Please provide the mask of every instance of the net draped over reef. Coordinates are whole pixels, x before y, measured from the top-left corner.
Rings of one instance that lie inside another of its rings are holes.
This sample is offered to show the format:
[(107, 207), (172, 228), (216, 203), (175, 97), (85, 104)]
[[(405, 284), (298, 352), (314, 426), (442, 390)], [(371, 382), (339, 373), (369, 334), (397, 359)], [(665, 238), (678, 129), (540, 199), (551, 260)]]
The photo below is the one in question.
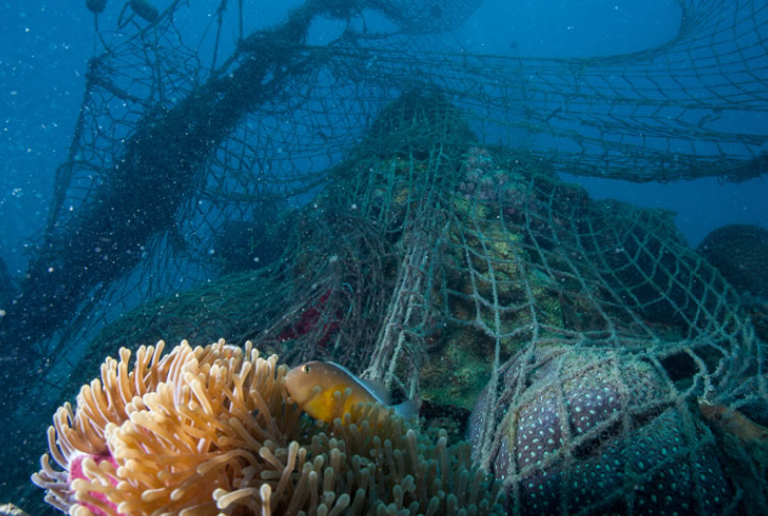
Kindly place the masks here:
[[(249, 340), (293, 363), (309, 359), (334, 360), (406, 397), (469, 413), (474, 459), (504, 482), (510, 514), (548, 514), (661, 511), (734, 513), (766, 506), (768, 456), (763, 431), (768, 419), (764, 350), (737, 293), (704, 258), (687, 247), (668, 212), (591, 199), (583, 189), (559, 180), (558, 172), (642, 181), (663, 181), (710, 176), (741, 182), (766, 172), (768, 134), (756, 122), (768, 114), (767, 7), (760, 2), (680, 1), (683, 16), (679, 34), (666, 44), (635, 54), (587, 59), (534, 59), (461, 53), (440, 34), (462, 24), (478, 2), (312, 1), (305, 3), (272, 29), (242, 35), (232, 55), (203, 59), (177, 28), (178, 1), (147, 22), (134, 13), (132, 36), (100, 34), (110, 51), (90, 60), (83, 106), (67, 161), (60, 166), (48, 227), (2, 325), (4, 352), (24, 357), (18, 364), (47, 381), (56, 367), (80, 366), (68, 381), (78, 385), (117, 346), (185, 339), (200, 345), (225, 335), (230, 342)], [(343, 35), (324, 47), (305, 44), (310, 24), (319, 15), (348, 21)], [(386, 34), (364, 30), (368, 9), (390, 18), (398, 28)]]

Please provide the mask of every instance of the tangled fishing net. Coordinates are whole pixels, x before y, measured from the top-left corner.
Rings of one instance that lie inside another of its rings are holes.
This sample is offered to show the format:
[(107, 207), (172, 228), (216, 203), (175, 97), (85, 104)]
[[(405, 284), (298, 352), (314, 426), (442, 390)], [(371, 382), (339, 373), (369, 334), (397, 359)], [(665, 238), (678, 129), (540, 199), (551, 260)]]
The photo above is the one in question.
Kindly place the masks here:
[[(0, 321), (11, 350), (24, 358), (17, 366), (47, 372), (97, 359), (115, 345), (187, 337), (201, 345), (222, 333), (278, 354), (290, 364), (317, 358), (339, 362), (363, 377), (380, 380), (401, 398), (417, 398), (436, 411), (468, 419), (474, 458), (503, 482), (509, 515), (671, 511), (683, 514), (742, 513), (765, 507), (768, 491), (764, 437), (768, 420), (765, 349), (736, 291), (716, 268), (683, 242), (668, 212), (591, 199), (582, 188), (561, 181), (559, 171), (642, 181), (714, 176), (740, 181), (764, 173), (766, 134), (735, 134), (724, 119), (760, 119), (768, 109), (766, 69), (749, 58), (765, 48), (768, 7), (752, 2), (683, 1), (681, 33), (667, 44), (638, 54), (581, 60), (545, 60), (473, 55), (455, 51), (435, 33), (417, 34), (395, 4), (317, 1), (308, 2), (273, 29), (243, 33), (233, 54), (204, 68), (173, 22), (179, 1), (124, 39), (104, 40), (110, 51), (91, 60), (84, 107), (69, 159), (61, 166), (45, 244), (33, 259), (10, 316)], [(314, 17), (350, 17), (345, 32), (322, 48), (305, 43)], [(365, 7), (390, 17), (399, 29), (387, 34), (364, 31)], [(439, 11), (447, 29), (472, 10), (473, 3), (445, 2)], [(29, 344), (24, 328), (38, 328), (48, 339)], [(33, 360), (37, 355), (53, 357), (43, 367)], [(420, 12), (438, 15), (427, 1)], [(271, 227), (273, 238), (259, 239)]]
[[(335, 360), (370, 378), (378, 379), (405, 397), (421, 398), (433, 406), (472, 410), (469, 428), (474, 457), (506, 485), (509, 514), (566, 514), (664, 510), (696, 514), (727, 514), (765, 506), (767, 406), (764, 350), (735, 292), (714, 267), (684, 244), (668, 212), (641, 209), (613, 201), (593, 201), (582, 188), (561, 182), (547, 165), (528, 155), (478, 144), (458, 110), (440, 94), (411, 93), (386, 107), (352, 157), (331, 172), (331, 187), (305, 206), (284, 213), (294, 230), (281, 260), (266, 268), (223, 277), (207, 285), (139, 308), (106, 329), (93, 345), (180, 331), (185, 320), (201, 331), (230, 330), (296, 362), (316, 357)], [(393, 139), (378, 155), (366, 152), (368, 142), (406, 131), (406, 139)]]
[(82, 387), (75, 410), (67, 403), (58, 410), (48, 433), (50, 452), (59, 469), (44, 454), (41, 471), (32, 480), (48, 492), (47, 501), (64, 512), (79, 515), (180, 514), (190, 515), (303, 514), (353, 515), (436, 514), (501, 514), (500, 483), (494, 484), (483, 471), (472, 466), (467, 445), (448, 446), (445, 434), (433, 439), (418, 434), (411, 424), (381, 405), (361, 405), (343, 415), (344, 395), (337, 393), (337, 419), (325, 430), (311, 424), (288, 398), (283, 382), (287, 367), (277, 365), (277, 355), (264, 359), (248, 342), (244, 350), (221, 342), (193, 349), (185, 341), (163, 357), (163, 341), (155, 347), (140, 347), (131, 368), (129, 350), (122, 348), (119, 360), (108, 358), (101, 368), (101, 377)]

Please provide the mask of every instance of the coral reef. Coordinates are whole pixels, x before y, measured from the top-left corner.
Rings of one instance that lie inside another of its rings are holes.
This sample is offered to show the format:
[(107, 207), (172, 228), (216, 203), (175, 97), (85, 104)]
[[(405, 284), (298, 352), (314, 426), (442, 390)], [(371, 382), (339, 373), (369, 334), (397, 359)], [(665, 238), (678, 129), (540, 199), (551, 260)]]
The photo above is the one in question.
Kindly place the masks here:
[(710, 232), (700, 244), (697, 249), (735, 288), (741, 296), (741, 301), (750, 313), (757, 334), (764, 342), (768, 342), (768, 269), (765, 264), (768, 263), (768, 229), (750, 224), (734, 224), (721, 227)]
[[(509, 514), (608, 514), (621, 513), (644, 514), (722, 514), (733, 511), (744, 495), (734, 484), (723, 463), (716, 440), (696, 412), (676, 403), (678, 391), (665, 381), (665, 375), (649, 358), (638, 355), (584, 349), (553, 348), (538, 351), (534, 356), (523, 353), (507, 371), (503, 379), (504, 393), (499, 399), (499, 419), (488, 420), (486, 403), (494, 403), (492, 392), (486, 388), (470, 420), (470, 435), (474, 456), (506, 483)], [(489, 427), (491, 439), (484, 441), (483, 435)]]
[(697, 251), (706, 257), (735, 288), (742, 294), (747, 293), (757, 297), (768, 299), (768, 269), (766, 265), (768, 261), (768, 229), (754, 225), (744, 224), (734, 224), (721, 227), (710, 232), (698, 246)]
[[(504, 482), (509, 514), (550, 514), (624, 512), (725, 513), (757, 507), (766, 489), (765, 463), (750, 457), (734, 426), (708, 419), (696, 401), (702, 397), (731, 417), (738, 410), (762, 426), (767, 391), (752, 322), (742, 311), (738, 295), (714, 268), (684, 244), (669, 212), (636, 208), (622, 202), (591, 200), (582, 188), (561, 182), (550, 165), (519, 153), (477, 145), (443, 99), (412, 97), (390, 106), (348, 159), (329, 172), (330, 184), (309, 203), (286, 214), (287, 238), (282, 258), (259, 270), (220, 278), (207, 285), (144, 306), (101, 334), (98, 346), (185, 332), (197, 341), (220, 332), (254, 340), (261, 350), (278, 353), (289, 365), (316, 359), (337, 361), (362, 378), (382, 381), (398, 399), (423, 399), (430, 426), (447, 423), (454, 435), (461, 433), (471, 407), (470, 434), (477, 460)], [(121, 504), (157, 502), (162, 511), (193, 493), (190, 503), (227, 514), (295, 511), (343, 513), (410, 510), (438, 515), (468, 504), (463, 482), (486, 483), (457, 448), (449, 452), (440, 433), (436, 443), (401, 419), (386, 416), (383, 427), (373, 407), (357, 408), (323, 428), (311, 426), (299, 412), (287, 412), (279, 367), (267, 362), (278, 400), (277, 417), (228, 384), (248, 362), (255, 372), (260, 359), (221, 344), (212, 351), (195, 351), (171, 370), (187, 368), (192, 376), (175, 374), (145, 392), (120, 395), (131, 404), (94, 442), (108, 443), (80, 460), (69, 452), (66, 426), (80, 417), (70, 409), (58, 417), (61, 466), (67, 475), (47, 466), (38, 478), (60, 503), (87, 503), (97, 510), (119, 512)], [(419, 486), (426, 474), (428, 487), (440, 475), (440, 491), (455, 491), (456, 500)], [(164, 470), (149, 476), (121, 489), (130, 472)], [(126, 454), (136, 446), (159, 451), (163, 459)], [(162, 437), (170, 424), (183, 428), (181, 443)], [(208, 398), (211, 409), (191, 414), (184, 407)], [(188, 491), (202, 477), (206, 488)], [(486, 510), (495, 511), (493, 490)]]
[(479, 394), (490, 378), (491, 370), (488, 358), (493, 352), (493, 344), (485, 335), (471, 328), (457, 328), (455, 331), (428, 347), (430, 360), (425, 363), (420, 372), (420, 380), (424, 399), (438, 404), (471, 410)]
[(134, 366), (130, 369), (131, 352), (122, 348), (119, 361), (109, 358), (101, 368), (101, 377), (81, 389), (75, 410), (67, 403), (57, 411), (48, 433), (50, 452), (59, 469), (44, 454), (41, 471), (33, 476), (34, 483), (48, 491), (47, 501), (62, 511), (80, 515), (184, 514), (188, 515), (307, 514), (353, 515), (422, 514), (500, 514), (500, 485), (471, 463), (468, 445), (449, 446), (445, 434), (420, 435), (416, 426), (391, 412), (380, 405), (360, 405), (343, 414), (344, 399), (350, 393), (336, 393), (338, 417), (324, 429), (310, 421), (287, 396), (283, 383), (287, 368), (277, 365), (277, 355), (264, 359), (248, 342), (244, 350), (221, 341), (205, 347), (192, 348), (185, 341), (163, 357), (163, 344), (137, 350)]

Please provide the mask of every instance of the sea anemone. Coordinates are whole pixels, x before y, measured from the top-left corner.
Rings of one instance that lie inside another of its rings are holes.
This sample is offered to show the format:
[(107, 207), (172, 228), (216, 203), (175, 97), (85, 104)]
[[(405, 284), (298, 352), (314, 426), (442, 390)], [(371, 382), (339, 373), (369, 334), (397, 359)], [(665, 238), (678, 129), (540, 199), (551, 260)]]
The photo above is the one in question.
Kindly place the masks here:
[[(48, 491), (46, 501), (71, 515), (126, 515), (366, 514), (454, 514), (463, 509), (479, 515), (500, 513), (500, 486), (471, 464), (467, 445), (449, 446), (444, 433), (432, 437), (420, 435), (412, 423), (398, 416), (379, 405), (359, 405), (324, 428), (315, 424), (288, 398), (283, 383), (286, 367), (277, 365), (277, 355), (264, 360), (249, 342), (243, 349), (220, 342), (192, 349), (186, 341), (162, 357), (163, 344), (138, 350), (133, 369), (129, 371), (130, 351), (121, 348), (119, 361), (108, 358), (101, 370), (101, 378), (82, 388), (74, 412), (68, 403), (58, 410), (48, 434), (51, 455), (62, 470), (56, 469), (44, 454), (41, 471), (33, 476), (33, 482)], [(347, 394), (336, 393), (340, 408)]]

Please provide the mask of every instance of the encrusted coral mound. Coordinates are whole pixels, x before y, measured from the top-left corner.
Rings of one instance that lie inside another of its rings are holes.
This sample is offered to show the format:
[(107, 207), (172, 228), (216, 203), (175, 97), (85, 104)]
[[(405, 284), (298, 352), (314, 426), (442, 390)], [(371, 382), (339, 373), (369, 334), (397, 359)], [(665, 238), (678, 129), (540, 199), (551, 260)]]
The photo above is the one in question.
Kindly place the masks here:
[[(501, 390), (487, 389), (478, 402), (470, 422), (470, 430), (474, 456), (506, 484), (508, 514), (564, 515), (569, 514), (599, 515), (606, 514), (731, 514), (741, 495), (733, 485), (722, 464), (714, 438), (695, 412), (676, 402), (676, 392), (664, 379), (664, 374), (651, 360), (632, 353), (618, 353), (585, 349), (552, 348), (539, 350), (533, 355), (522, 354), (503, 377)], [(493, 392), (500, 392), (498, 398), (492, 399)], [(495, 404), (497, 411), (491, 410), (489, 403)]]
[(744, 224), (733, 224), (718, 228), (709, 233), (696, 250), (704, 255), (741, 294), (748, 293), (768, 299), (768, 270), (765, 265), (768, 258), (768, 229), (754, 225)]
[[(421, 435), (410, 423), (379, 405), (359, 405), (323, 429), (312, 422), (288, 399), (283, 383), (287, 367), (277, 364), (277, 356), (262, 358), (249, 342), (244, 350), (221, 341), (194, 349), (185, 341), (163, 357), (163, 343), (138, 349), (133, 368), (129, 367), (131, 352), (121, 348), (119, 361), (109, 358), (101, 367), (101, 377), (81, 389), (75, 410), (67, 403), (57, 411), (48, 433), (50, 452), (58, 468), (44, 454), (41, 471), (33, 476), (33, 482), (48, 491), (46, 500), (61, 511), (78, 516), (178, 515), (377, 514), (500, 514), (500, 485), (471, 463), (467, 445), (449, 446), (444, 432), (433, 440)], [(343, 407), (344, 395), (337, 392), (338, 406)]]

